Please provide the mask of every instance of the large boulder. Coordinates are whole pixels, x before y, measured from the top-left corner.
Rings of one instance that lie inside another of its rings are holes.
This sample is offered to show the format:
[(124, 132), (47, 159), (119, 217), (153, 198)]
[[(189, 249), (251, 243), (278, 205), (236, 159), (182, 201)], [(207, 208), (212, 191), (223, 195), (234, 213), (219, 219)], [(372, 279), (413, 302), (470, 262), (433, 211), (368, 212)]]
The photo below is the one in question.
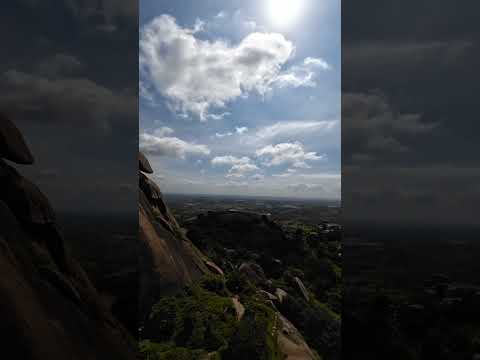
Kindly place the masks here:
[(239, 268), (239, 272), (244, 274), (247, 278), (250, 281), (254, 284), (257, 285), (265, 283), (267, 279), (263, 270), (260, 265), (250, 262), (246, 262), (241, 264)]
[(286, 291), (282, 289), (278, 288), (275, 290), (275, 294), (277, 298), (277, 300), (281, 305), (287, 296), (288, 295)]
[(148, 174), (152, 174), (154, 172), (148, 160), (142, 152), (139, 152), (138, 156), (139, 164), (139, 169), (140, 171)]
[(277, 340), (280, 350), (283, 354), (285, 360), (321, 360), (317, 353), (313, 351), (305, 341), (303, 337), (296, 327), (283, 316), (279, 312), (278, 314), (277, 328), (278, 334)]
[(235, 310), (237, 321), (240, 321), (243, 317), (245, 313), (245, 308), (243, 304), (241, 303), (238, 295), (237, 295), (232, 298), (232, 302)]
[(14, 162), (20, 164), (33, 164), (34, 158), (27, 145), (21, 133), (11, 120), (4, 114), (0, 113), (0, 157)]
[(3, 188), (0, 191), (0, 196), (4, 202), (8, 205), (19, 219), (21, 221), (25, 223), (42, 225), (45, 224), (53, 224), (55, 221), (55, 215), (51, 205), (48, 199), (40, 190), (37, 186), (25, 178), (20, 176), (16, 176), (9, 181), (3, 184)]
[(216, 274), (222, 276), (223, 278), (225, 274), (224, 273), (222, 269), (213, 262), (209, 260), (207, 260), (206, 259), (205, 264), (209, 269), (211, 271)]

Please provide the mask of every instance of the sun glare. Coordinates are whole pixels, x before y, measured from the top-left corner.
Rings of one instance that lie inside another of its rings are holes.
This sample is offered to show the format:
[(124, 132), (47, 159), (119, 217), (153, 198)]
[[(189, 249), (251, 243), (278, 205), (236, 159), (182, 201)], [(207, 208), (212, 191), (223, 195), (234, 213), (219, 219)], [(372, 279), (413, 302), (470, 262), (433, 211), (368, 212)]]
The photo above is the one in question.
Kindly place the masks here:
[(267, 10), (270, 20), (274, 26), (283, 27), (287, 27), (293, 25), (298, 19), (302, 13), (304, 9), (304, 0), (267, 0)]

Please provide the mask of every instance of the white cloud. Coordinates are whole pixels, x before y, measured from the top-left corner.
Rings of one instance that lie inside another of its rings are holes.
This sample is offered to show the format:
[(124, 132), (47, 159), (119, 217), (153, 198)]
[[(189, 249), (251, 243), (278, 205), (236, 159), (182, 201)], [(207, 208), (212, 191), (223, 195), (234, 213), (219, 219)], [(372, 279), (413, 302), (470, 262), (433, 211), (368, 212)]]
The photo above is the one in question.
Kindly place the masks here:
[(204, 156), (211, 154), (209, 148), (205, 145), (200, 145), (187, 142), (176, 137), (163, 137), (146, 133), (142, 133), (140, 136), (140, 148), (144, 153), (152, 155), (176, 157), (178, 158), (185, 159), (187, 155)]
[(338, 121), (283, 121), (258, 129), (254, 136), (256, 140), (264, 141), (279, 138), (296, 136), (306, 134), (311, 134), (319, 132), (326, 132), (332, 130), (338, 123)]
[(231, 173), (243, 173), (250, 172), (260, 169), (254, 164), (236, 164), (235, 166), (234, 164), (230, 170)]
[(252, 160), (248, 157), (243, 157), (239, 158), (234, 156), (228, 155), (224, 156), (218, 156), (214, 157), (211, 161), (212, 165), (232, 165), (230, 166), (237, 165), (241, 165), (250, 164)]
[(231, 113), (229, 112), (224, 112), (220, 114), (209, 114), (208, 113), (207, 118), (211, 118), (213, 120), (221, 120), (225, 117), (231, 115)]
[(224, 108), (228, 102), (252, 92), (264, 95), (274, 87), (295, 86), (314, 86), (315, 61), (310, 60), (282, 73), (282, 67), (294, 54), (295, 46), (282, 35), (277, 33), (263, 33), (255, 32), (248, 35), (235, 46), (222, 40), (201, 40), (196, 37), (196, 32), (201, 31), (203, 25), (197, 22), (194, 29), (180, 27), (174, 18), (168, 15), (161, 15), (145, 26), (140, 33), (140, 62), (141, 76), (149, 79), (158, 92), (167, 98), (171, 109), (184, 116), (194, 114), (202, 121), (212, 118), (224, 117), (224, 115), (211, 114), (212, 109)]
[(331, 66), (324, 60), (320, 58), (306, 57), (303, 62), (304, 66), (316, 66), (321, 68), (325, 70), (327, 70), (331, 69)]
[(276, 177), (284, 178), (293, 176), (296, 172), (297, 174), (297, 169), (293, 168), (288, 168), (286, 172), (279, 174), (274, 174), (271, 176)]
[(218, 138), (221, 138), (231, 136), (234, 134), (232, 132), (222, 133), (218, 133), (218, 132), (214, 135)]
[(240, 179), (244, 177), (244, 174), (242, 173), (238, 173), (232, 172), (234, 173), (229, 173), (225, 175), (225, 178), (230, 179)]
[(235, 129), (237, 134), (241, 134), (240, 135), (248, 131), (248, 127), (236, 127)]
[(312, 161), (324, 159), (324, 156), (319, 155), (315, 152), (305, 152), (303, 145), (299, 142), (295, 142), (293, 143), (282, 143), (274, 145), (269, 145), (257, 150), (256, 155), (260, 157), (266, 157), (265, 165), (270, 166), (289, 164), (296, 168), (310, 168), (306, 161)]
[(226, 177), (229, 178), (236, 178), (243, 177), (247, 173), (255, 171), (260, 169), (252, 161), (249, 157), (241, 157), (241, 158), (229, 155), (224, 156), (220, 156), (214, 157), (211, 161), (212, 165), (216, 166), (217, 165), (226, 165), (231, 166)]
[(235, 133), (234, 133), (231, 131), (223, 133), (215, 133), (215, 136), (218, 138), (222, 138), (227, 137), (235, 135), (233, 134), (241, 135), (247, 132), (249, 128), (245, 127), (235, 127)]
[(227, 13), (226, 12), (222, 10), (222, 11), (219, 12), (215, 17), (215, 18), (222, 19), (226, 17), (227, 15)]
[(164, 137), (172, 134), (174, 131), (172, 128), (163, 126), (154, 130), (153, 134), (158, 137)]
[(295, 65), (284, 71), (279, 74), (275, 80), (275, 84), (280, 88), (289, 86), (298, 87), (315, 87), (317, 83), (316, 84), (317, 69), (326, 70), (330, 70), (331, 68), (329, 64), (325, 60), (317, 58), (308, 57), (304, 59), (303, 63), (299, 65)]

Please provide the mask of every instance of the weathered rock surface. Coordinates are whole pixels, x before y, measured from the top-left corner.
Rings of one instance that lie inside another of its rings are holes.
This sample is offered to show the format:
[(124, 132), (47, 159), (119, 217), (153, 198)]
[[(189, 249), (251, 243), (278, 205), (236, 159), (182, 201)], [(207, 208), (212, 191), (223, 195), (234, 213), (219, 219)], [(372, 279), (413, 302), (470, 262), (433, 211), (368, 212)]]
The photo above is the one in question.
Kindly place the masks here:
[[(64, 241), (55, 224), (55, 215), (48, 200), (34, 184), (24, 178), (12, 167), (0, 160), (0, 274), (0, 310), (2, 317), (0, 324), (0, 335), (2, 339), (2, 354), (11, 354), (10, 358), (25, 360), (63, 360), (106, 359), (111, 358), (127, 360), (136, 358), (136, 346), (133, 339), (118, 321), (114, 318), (83, 270), (64, 248)], [(34, 161), (27, 149), (22, 137), (11, 123), (5, 124), (1, 118), (0, 129), (0, 157), (25, 164)]]
[(278, 288), (275, 290), (275, 294), (277, 298), (279, 303), (281, 304), (287, 296), (288, 295), (287, 292), (282, 289)]
[(279, 313), (278, 314), (278, 336), (277, 340), (281, 351), (284, 355), (286, 360), (320, 360), (319, 356), (313, 351), (309, 347), (300, 333), (295, 327), (295, 326)]
[(2, 191), (3, 193), (3, 199), (22, 222), (26, 223), (43, 225), (44, 224), (53, 224), (55, 221), (55, 215), (48, 199), (40, 190), (37, 186), (28, 180), (20, 176), (15, 176), (4, 182)]
[(139, 152), (138, 158), (139, 162), (139, 170), (145, 173), (152, 174), (153, 172), (153, 170), (148, 160), (142, 152)]
[(224, 276), (224, 274), (223, 270), (214, 263), (211, 261), (207, 260), (206, 262), (205, 260), (205, 265), (214, 273), (221, 276)]
[(33, 164), (34, 158), (27, 145), (22, 134), (14, 124), (5, 114), (0, 113), (0, 157), (14, 162), (20, 164)]
[(299, 290), (307, 302), (309, 301), (309, 295), (307, 290), (302, 281), (297, 277), (295, 277), (294, 280), (296, 283)]
[[(221, 271), (214, 263), (207, 265), (207, 259), (190, 241), (183, 233), (180, 227), (164, 201), (159, 187), (144, 174), (140, 174), (139, 215), (139, 227), (140, 255), (139, 263), (140, 271), (140, 297), (141, 317), (147, 316), (151, 307), (161, 296), (170, 295), (181, 290), (185, 286), (200, 278), (203, 274)], [(219, 269), (212, 272), (215, 267)]]
[(232, 298), (233, 305), (235, 309), (238, 322), (239, 321), (243, 318), (243, 317), (245, 313), (245, 309), (244, 305), (240, 302), (238, 295), (237, 295)]
[(277, 297), (271, 293), (263, 290), (258, 290), (259, 294), (266, 300), (271, 301), (276, 301), (277, 299)]
[(257, 264), (252, 262), (245, 262), (247, 263), (242, 263), (239, 268), (239, 272), (245, 274), (246, 277), (254, 284), (260, 284), (264, 283), (268, 280), (267, 279), (263, 270), (260, 265)]

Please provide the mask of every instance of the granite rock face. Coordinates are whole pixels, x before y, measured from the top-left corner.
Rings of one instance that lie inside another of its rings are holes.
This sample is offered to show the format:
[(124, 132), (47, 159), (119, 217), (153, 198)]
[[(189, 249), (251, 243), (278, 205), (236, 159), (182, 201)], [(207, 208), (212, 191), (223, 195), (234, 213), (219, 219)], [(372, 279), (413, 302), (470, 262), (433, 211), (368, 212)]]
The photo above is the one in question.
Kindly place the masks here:
[[(2, 353), (12, 354), (12, 358), (26, 360), (35, 359), (70, 359), (74, 360), (93, 359), (135, 359), (137, 355), (135, 342), (124, 328), (113, 316), (81, 267), (65, 249), (64, 240), (55, 222), (55, 214), (47, 198), (37, 186), (22, 176), (17, 170), (0, 159), (0, 270), (0, 309), (3, 318), (0, 327), (3, 348)], [(33, 157), (20, 132), (13, 123), (2, 115), (0, 121), (0, 158), (23, 164), (33, 164)]]
[(279, 323), (278, 328), (278, 335), (277, 339), (280, 350), (284, 355), (284, 359), (289, 360), (320, 360), (320, 358), (308, 345), (301, 334), (290, 321), (280, 314), (278, 314)]
[(0, 114), (0, 157), (9, 160), (18, 164), (33, 164), (34, 158), (27, 145), (22, 134), (10, 119), (4, 114)]
[(139, 169), (140, 171), (148, 174), (152, 174), (154, 172), (148, 160), (145, 155), (141, 152), (140, 151), (138, 156), (139, 162)]
[(185, 235), (164, 200), (159, 187), (143, 173), (150, 167), (145, 165), (149, 161), (141, 154), (138, 159), (146, 159), (139, 166), (139, 185), (140, 189), (139, 198), (139, 226), (140, 256), (139, 260), (140, 272), (140, 311), (142, 319), (148, 314), (152, 305), (162, 296), (174, 294), (201, 277), (202, 275), (213, 272), (216, 267), (216, 273), (223, 273), (221, 269), (205, 257), (190, 241)]

